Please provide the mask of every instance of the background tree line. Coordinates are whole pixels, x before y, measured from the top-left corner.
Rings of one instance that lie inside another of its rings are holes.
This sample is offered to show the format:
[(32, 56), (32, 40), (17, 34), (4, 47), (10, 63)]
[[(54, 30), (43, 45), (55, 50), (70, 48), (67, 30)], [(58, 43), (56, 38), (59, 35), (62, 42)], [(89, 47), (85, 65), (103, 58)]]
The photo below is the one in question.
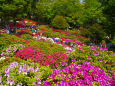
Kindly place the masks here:
[(84, 37), (89, 37), (93, 39), (101, 41), (101, 40), (105, 38), (106, 35), (110, 35), (111, 34), (112, 39), (114, 38), (115, 34), (115, 28), (114, 30), (115, 24), (115, 16), (114, 12), (115, 8), (115, 0), (0, 0), (0, 21), (1, 25), (5, 25), (7, 28), (10, 21), (11, 20), (13, 20), (15, 23), (17, 20), (21, 20), (26, 18), (35, 20), (39, 22), (41, 24), (50, 24), (54, 27), (63, 29), (68, 27), (71, 26), (71, 27), (79, 29), (81, 31), (81, 35), (86, 36)]

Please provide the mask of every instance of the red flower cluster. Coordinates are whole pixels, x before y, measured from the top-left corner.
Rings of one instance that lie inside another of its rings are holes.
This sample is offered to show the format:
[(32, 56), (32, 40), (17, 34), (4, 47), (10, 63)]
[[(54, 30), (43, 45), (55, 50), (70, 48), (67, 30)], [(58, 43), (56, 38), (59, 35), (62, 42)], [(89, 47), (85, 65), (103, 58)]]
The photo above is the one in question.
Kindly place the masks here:
[(21, 50), (16, 53), (15, 57), (20, 57), (22, 59), (26, 60), (27, 59), (31, 59), (36, 62), (40, 63), (40, 65), (51, 65), (52, 67), (56, 66), (55, 67), (63, 61), (67, 59), (67, 55), (63, 53), (55, 53), (48, 55), (41, 52), (38, 48), (34, 47), (27, 47)]
[(38, 30), (45, 31), (46, 31), (46, 29), (43, 28), (41, 29)]

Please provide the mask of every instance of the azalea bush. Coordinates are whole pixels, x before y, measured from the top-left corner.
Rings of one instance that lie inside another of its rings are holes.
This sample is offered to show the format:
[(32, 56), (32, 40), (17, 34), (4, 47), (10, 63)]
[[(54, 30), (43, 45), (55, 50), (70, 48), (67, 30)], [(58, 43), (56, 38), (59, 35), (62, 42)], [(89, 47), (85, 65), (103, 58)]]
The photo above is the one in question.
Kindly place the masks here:
[(67, 55), (63, 53), (57, 53), (49, 54), (45, 54), (41, 52), (40, 51), (40, 50), (35, 47), (27, 47), (17, 52), (15, 56), (25, 60), (30, 59), (31, 59), (36, 62), (37, 62), (41, 65), (50, 65), (51, 67), (55, 67), (63, 61), (65, 60), (66, 62), (67, 56)]
[[(73, 34), (76, 32), (72, 31), (74, 32), (67, 32), (65, 31), (52, 28), (50, 28), (47, 26), (42, 25), (38, 27), (40, 30), (39, 32), (42, 32), (43, 34), (43, 36), (56, 37), (64, 37), (64, 38), (73, 40), (75, 40), (73, 39), (78, 40), (84, 43), (88, 43), (86, 42), (90, 43), (90, 39), (83, 37), (78, 34)], [(40, 29), (44, 29), (45, 30), (42, 30)]]
[(100, 67), (90, 65), (86, 62), (85, 64), (81, 65), (71, 64), (63, 69), (60, 70), (56, 69), (58, 70), (53, 70), (52, 72), (52, 76), (51, 74), (45, 82), (44, 82), (42, 86), (107, 86), (111, 85), (109, 86), (114, 86), (115, 84), (112, 79), (111, 79), (109, 75), (107, 75), (104, 71), (99, 68)]
[(21, 37), (22, 39), (27, 40), (34, 40), (32, 36), (28, 34), (22, 34)]
[(90, 64), (100, 67), (106, 72), (107, 72), (112, 75), (114, 70), (115, 62), (115, 55), (112, 51), (108, 51), (107, 48), (96, 47), (94, 46), (92, 47), (84, 45), (80, 47), (77, 47), (75, 52), (72, 53), (72, 57), (69, 58), (77, 60), (76, 61), (76, 63), (82, 63), (86, 61), (90, 62)]
[(0, 56), (1, 56), (0, 60), (1, 58), (4, 59), (9, 57), (13, 57), (14, 56), (16, 52), (24, 48), (25, 47), (21, 44), (15, 44), (11, 45), (7, 48), (3, 50)]
[[(61, 52), (63, 53), (65, 52), (65, 49), (63, 48), (63, 46), (55, 46), (56, 45), (50, 42), (46, 42), (45, 39), (42, 40), (41, 41), (32, 41), (28, 44), (26, 46), (34, 46), (40, 49), (44, 54), (52, 54), (52, 53)], [(44, 41), (43, 41), (44, 40)]]
[(28, 65), (21, 63), (23, 64), (19, 64), (16, 62), (11, 63), (8, 67), (9, 68), (6, 68), (0, 73), (1, 77), (0, 75), (1, 79), (1, 84), (5, 85), (6, 84), (12, 86), (10, 85), (15, 85), (19, 84), (24, 85), (31, 86), (31, 84), (41, 84), (41, 81), (39, 80), (40, 72), (37, 71), (39, 71), (39, 67), (34, 68)]
[(25, 44), (25, 41), (22, 39), (21, 39), (14, 35), (5, 34), (1, 34), (3, 35), (0, 35), (0, 54), (4, 48), (6, 48), (12, 44)]
[[(6, 85), (13, 86), (30, 86), (35, 85), (40, 86), (41, 83), (42, 85), (42, 81), (46, 79), (51, 73), (51, 69), (48, 67), (42, 67), (40, 68), (38, 64), (33, 62), (31, 63), (27, 62), (21, 63), (17, 62), (14, 62), (10, 63), (10, 65), (2, 67), (2, 69), (0, 71), (0, 85), (2, 86)], [(47, 75), (46, 73), (47, 71)]]
[(29, 29), (17, 29), (16, 31), (19, 35), (24, 34), (32, 34), (32, 31)]

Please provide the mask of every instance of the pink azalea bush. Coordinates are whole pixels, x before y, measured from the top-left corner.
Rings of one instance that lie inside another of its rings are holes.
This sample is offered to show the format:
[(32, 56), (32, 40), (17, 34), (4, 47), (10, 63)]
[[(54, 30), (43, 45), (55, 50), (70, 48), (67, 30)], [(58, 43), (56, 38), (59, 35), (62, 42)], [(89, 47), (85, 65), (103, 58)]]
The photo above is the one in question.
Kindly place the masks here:
[(58, 53), (48, 54), (50, 55), (46, 54), (45, 54), (41, 52), (40, 51), (38, 48), (34, 47), (27, 47), (21, 50), (16, 53), (15, 57), (18, 57), (25, 60), (27, 59), (31, 59), (36, 62), (40, 63), (40, 65), (51, 65), (52, 67), (56, 67), (58, 63), (59, 65), (61, 62), (66, 60), (67, 59), (67, 55), (63, 53)]
[(14, 56), (15, 53), (20, 50), (24, 48), (25, 47), (21, 44), (14, 44), (12, 45), (11, 45), (7, 48), (3, 50), (0, 56), (1, 56), (0, 61), (2, 57), (2, 59), (5, 58), (3, 59)]
[(63, 69), (59, 70), (53, 70), (52, 75), (51, 74), (45, 82), (44, 82), (42, 86), (115, 86), (115, 84), (111, 78), (110, 77), (110, 76), (105, 74), (105, 72), (98, 67), (97, 66), (93, 66), (89, 64), (86, 61), (85, 64), (81, 65), (71, 64)]

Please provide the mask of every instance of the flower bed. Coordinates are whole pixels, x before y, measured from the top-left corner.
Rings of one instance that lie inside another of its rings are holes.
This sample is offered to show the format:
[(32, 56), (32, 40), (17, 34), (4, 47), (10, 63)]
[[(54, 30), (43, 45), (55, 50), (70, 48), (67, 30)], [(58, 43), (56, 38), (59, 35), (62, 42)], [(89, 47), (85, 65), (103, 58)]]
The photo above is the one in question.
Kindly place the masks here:
[(2, 85), (11, 85), (9, 86), (16, 85), (22, 85), (20, 86), (25, 85), (30, 86), (32, 84), (36, 84), (34, 85), (38, 84), (41, 84), (41, 80), (39, 80), (40, 72), (39, 71), (39, 67), (38, 66), (34, 67), (30, 66), (26, 64), (20, 64), (16, 62), (12, 62), (7, 68), (3, 68), (5, 69), (1, 72), (0, 73), (0, 83), (3, 83), (0, 85), (4, 84)]
[(100, 47), (91, 47), (84, 45), (85, 46), (77, 47), (75, 51), (75, 52), (72, 53), (72, 57), (69, 57), (75, 59), (77, 64), (85, 62), (85, 61), (90, 62), (90, 64), (94, 65), (95, 66), (101, 67), (103, 70), (111, 75), (113, 75), (115, 68), (114, 70), (115, 62), (115, 54), (113, 52), (109, 51), (107, 51), (106, 47), (105, 49)]
[(19, 52), (19, 50), (24, 48), (25, 47), (21, 44), (14, 44), (10, 46), (6, 49), (5, 49), (2, 51), (0, 60), (10, 57), (13, 57), (18, 50)]
[(81, 65), (72, 64), (63, 69), (59, 70), (53, 70), (52, 76), (51, 74), (48, 78), (49, 79), (45, 81), (42, 86), (110, 86), (108, 85), (113, 86), (115, 85), (113, 81), (110, 77), (110, 76), (105, 74), (105, 72), (98, 67), (90, 65), (86, 63), (87, 64)]
[(58, 63), (59, 64), (61, 64), (59, 63), (67, 59), (67, 55), (66, 55), (63, 53), (55, 53), (48, 55), (41, 52), (40, 51), (38, 48), (34, 47), (27, 47), (17, 52), (15, 56), (25, 60), (27, 59), (31, 59), (36, 62), (37, 62), (41, 65), (51, 65), (52, 67), (56, 67)]
[[(103, 48), (95, 46), (91, 47), (87, 46), (80, 42), (89, 41), (89, 40), (77, 35), (73, 35), (64, 31), (58, 30), (53, 30), (47, 26), (41, 26), (36, 28), (40, 29), (38, 34), (43, 33), (44, 37), (40, 37), (39, 39), (35, 40), (33, 38), (30, 34), (31, 34), (31, 31), (27, 30), (20, 30), (19, 32), (25, 32), (28, 34), (24, 34), (20, 36), (20, 38), (17, 37), (13, 35), (8, 35), (4, 34), (0, 35), (0, 54), (2, 58), (2, 59), (6, 58), (5, 59), (0, 61), (0, 85), (3, 86), (7, 85), (10, 86), (62, 86), (115, 86), (113, 80), (115, 80), (115, 53), (107, 50), (107, 48)], [(63, 41), (67, 41), (68, 43), (73, 42), (71, 43), (75, 43), (78, 45), (74, 48), (73, 48), (67, 45), (63, 44)], [(61, 40), (55, 40), (55, 38), (59, 38)], [(45, 38), (47, 37), (53, 37), (51, 38)]]

